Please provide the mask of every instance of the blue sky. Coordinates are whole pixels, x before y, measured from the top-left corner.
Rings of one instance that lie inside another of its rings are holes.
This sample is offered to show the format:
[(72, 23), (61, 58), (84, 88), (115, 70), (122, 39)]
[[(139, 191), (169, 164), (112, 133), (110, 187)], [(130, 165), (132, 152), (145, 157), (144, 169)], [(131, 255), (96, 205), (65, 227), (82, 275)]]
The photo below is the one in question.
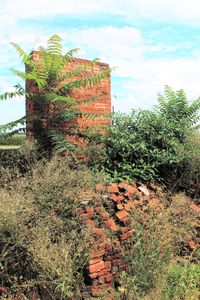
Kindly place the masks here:
[[(117, 111), (128, 112), (135, 108), (149, 108), (156, 104), (157, 93), (163, 91), (164, 85), (168, 84), (176, 90), (183, 88), (190, 100), (197, 99), (200, 95), (200, 4), (199, 0), (81, 0), (16, 0), (0, 0), (0, 93), (12, 90), (12, 86), (20, 81), (11, 74), (10, 67), (22, 69), (18, 55), (10, 44), (11, 41), (17, 43), (28, 52), (37, 49), (40, 45), (44, 46), (48, 38), (54, 34), (60, 35), (63, 40), (64, 49), (81, 48), (76, 57), (92, 59), (98, 57), (104, 62), (109, 63), (111, 67), (117, 67), (112, 74), (112, 103)], [(16, 119), (25, 114), (24, 99), (15, 99), (14, 101), (0, 102), (0, 124)]]

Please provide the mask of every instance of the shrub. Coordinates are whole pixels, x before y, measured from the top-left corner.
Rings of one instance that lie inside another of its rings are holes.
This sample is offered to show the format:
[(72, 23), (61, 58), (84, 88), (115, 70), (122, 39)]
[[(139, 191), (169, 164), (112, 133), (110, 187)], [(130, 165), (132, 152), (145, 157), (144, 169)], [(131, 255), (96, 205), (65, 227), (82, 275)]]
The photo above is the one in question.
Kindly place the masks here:
[[(159, 105), (151, 110), (134, 110), (129, 114), (115, 114), (113, 118), (113, 124), (108, 131), (108, 135), (103, 138), (106, 148), (106, 157), (104, 163), (105, 170), (116, 180), (129, 179), (127, 180), (154, 181), (158, 181), (163, 182), (171, 188), (177, 187), (186, 190), (199, 190), (199, 183), (200, 149), (199, 145), (200, 135), (195, 126), (198, 122), (199, 118), (200, 100), (199, 98), (190, 105), (183, 91), (173, 92), (170, 87), (165, 87), (165, 96), (159, 95), (158, 100)], [(189, 180), (185, 180), (187, 174)]]
[(115, 115), (114, 124), (109, 131), (109, 135), (105, 137), (107, 150), (107, 160), (105, 164), (107, 171), (116, 177), (133, 180), (140, 180), (144, 181), (153, 180), (160, 180), (164, 174), (166, 169), (170, 168), (174, 170), (179, 166), (183, 158), (182, 153), (177, 151), (180, 144), (176, 136), (176, 131), (174, 125), (165, 118), (158, 115), (153, 111), (143, 110), (134, 111), (129, 115), (122, 115), (124, 114)]

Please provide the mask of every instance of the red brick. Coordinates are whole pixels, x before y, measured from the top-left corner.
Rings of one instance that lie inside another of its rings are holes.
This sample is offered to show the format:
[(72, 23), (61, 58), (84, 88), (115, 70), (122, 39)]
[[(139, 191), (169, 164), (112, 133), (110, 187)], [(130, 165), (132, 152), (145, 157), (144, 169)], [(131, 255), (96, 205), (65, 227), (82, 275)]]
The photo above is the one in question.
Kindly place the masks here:
[(0, 287), (0, 294), (8, 292), (8, 288), (4, 287)]
[(134, 231), (132, 230), (130, 231), (129, 231), (121, 235), (120, 234), (120, 238), (122, 241), (127, 239), (131, 237), (132, 237)]
[(125, 196), (129, 198), (131, 200), (133, 200), (135, 197), (135, 193), (136, 195), (137, 189), (135, 187), (131, 187), (131, 185), (126, 191)]
[(131, 211), (134, 207), (134, 206), (133, 202), (129, 201), (128, 202), (124, 204), (124, 209), (127, 211)]
[(200, 214), (200, 206), (198, 206), (193, 203), (190, 207), (194, 212)]
[(98, 273), (91, 273), (93, 274), (88, 274), (88, 276), (92, 279), (94, 279), (98, 277)]
[(98, 286), (92, 287), (91, 291), (93, 296), (102, 296), (105, 290), (109, 287), (111, 287), (111, 283), (104, 283), (106, 284), (102, 284)]
[(120, 220), (121, 220), (129, 215), (128, 214), (125, 210), (123, 210), (117, 213), (116, 214), (117, 218)]
[(93, 212), (89, 213), (87, 213), (81, 214), (81, 218), (84, 220), (88, 219), (93, 218), (95, 217), (95, 213)]
[[(70, 96), (77, 101), (78, 105), (76, 106), (83, 112), (94, 112), (98, 113), (111, 114), (111, 107), (110, 84), (110, 74), (104, 79), (98, 83), (93, 86), (88, 85), (84, 88), (82, 87), (78, 89), (74, 90), (70, 92)], [(82, 117), (78, 118), (69, 123), (64, 123), (60, 126), (56, 124), (52, 124), (53, 129), (57, 128), (60, 129), (65, 130), (69, 129), (71, 123), (71, 126), (75, 123), (79, 125), (81, 130), (83, 130), (89, 126), (94, 127), (95, 124), (99, 125), (99, 127), (105, 124), (110, 124), (110, 120), (103, 116), (92, 119)], [(104, 65), (97, 62), (94, 68), (89, 69), (85, 72), (82, 72), (73, 76), (71, 80), (75, 80), (81, 78), (85, 75), (88, 77), (97, 74), (101, 74), (104, 70), (108, 70), (109, 66), (105, 64)], [(79, 67), (83, 66), (89, 62), (83, 59), (73, 58), (67, 64), (64, 68), (63, 73), (70, 72), (74, 70)], [(31, 117), (28, 117), (27, 128), (27, 135), (37, 137), (37, 134), (34, 129), (31, 121)], [(38, 111), (32, 104), (30, 100), (26, 104), (26, 108), (27, 116), (31, 116)], [(32, 54), (32, 59), (39, 65), (41, 58), (41, 53), (35, 50)], [(95, 102), (81, 103), (84, 99), (97, 96), (102, 96), (100, 95), (104, 94), (104, 96), (100, 98)], [(27, 82), (27, 92), (33, 92), (34, 86), (31, 82)], [(67, 83), (70, 79), (65, 79)], [(36, 89), (35, 93), (39, 92)], [(52, 130), (52, 128), (49, 129)]]
[(160, 204), (160, 200), (158, 198), (154, 198), (150, 200), (149, 201), (149, 206), (153, 208), (159, 206)]
[(131, 230), (131, 228), (129, 227), (121, 227), (122, 234), (123, 233), (125, 233)]
[(90, 257), (93, 258), (95, 258), (103, 256), (105, 254), (105, 250), (100, 250), (102, 251), (95, 250), (97, 251), (93, 251), (90, 253)]
[(105, 268), (106, 269), (112, 268), (111, 267), (111, 261), (106, 261), (104, 262)]
[(104, 221), (109, 219), (110, 217), (109, 213), (102, 207), (98, 207), (97, 206), (96, 211), (101, 217), (103, 221), (104, 219)]
[(101, 257), (103, 256), (99, 257), (95, 259), (89, 260), (88, 264), (89, 262), (89, 266), (90, 265), (96, 264), (97, 263), (101, 261), (102, 261), (103, 257)]
[(110, 220), (104, 221), (104, 223), (106, 226), (107, 227), (114, 231), (117, 231), (118, 229), (118, 227), (113, 219), (108, 219)]
[(110, 268), (106, 268), (108, 269), (104, 269), (98, 272), (98, 276), (102, 276), (107, 274), (110, 273)]
[(130, 223), (130, 218), (128, 216), (124, 218), (120, 220), (120, 221), (124, 223), (124, 225), (129, 225)]
[(113, 275), (112, 274), (109, 274), (105, 275), (105, 281), (107, 282), (111, 282), (113, 278)]
[(105, 276), (100, 276), (98, 280), (100, 284), (101, 284), (105, 283)]
[(124, 200), (124, 199), (123, 195), (117, 195), (113, 193), (111, 195), (111, 199), (115, 202), (119, 202)]
[(94, 225), (94, 221), (89, 219), (90, 220), (86, 220), (85, 222), (88, 227), (93, 227)]
[(104, 231), (100, 228), (96, 227), (91, 227), (92, 232), (96, 235), (100, 237), (105, 237), (106, 235)]
[(87, 207), (85, 211), (87, 213), (94, 213), (94, 210), (92, 208), (88, 207)]
[(100, 192), (104, 192), (105, 190), (105, 186), (103, 184), (99, 183), (100, 184), (96, 184), (96, 191)]
[(158, 187), (154, 184), (150, 182), (148, 185), (150, 188), (151, 189), (154, 191), (157, 191)]
[(95, 273), (103, 269), (104, 269), (104, 262), (102, 261), (93, 265), (90, 265), (88, 268), (89, 272), (91, 273)]
[(114, 183), (110, 185), (107, 187), (108, 194), (109, 193), (119, 193), (119, 189), (116, 183), (115, 185)]
[(125, 190), (129, 187), (129, 183), (125, 181), (124, 182), (120, 182), (118, 185), (119, 189), (121, 190)]

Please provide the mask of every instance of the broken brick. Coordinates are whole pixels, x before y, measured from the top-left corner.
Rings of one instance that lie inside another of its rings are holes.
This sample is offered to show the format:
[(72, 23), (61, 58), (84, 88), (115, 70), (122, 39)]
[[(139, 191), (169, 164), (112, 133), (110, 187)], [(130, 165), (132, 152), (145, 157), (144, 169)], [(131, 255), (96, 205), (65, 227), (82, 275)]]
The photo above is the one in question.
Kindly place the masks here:
[(108, 186), (107, 189), (108, 193), (119, 193), (119, 189), (117, 185), (118, 184), (112, 184)]
[(112, 274), (109, 274), (105, 275), (105, 281), (107, 282), (111, 282), (113, 278), (113, 275)]
[(197, 205), (193, 203), (190, 207), (193, 211), (199, 214), (200, 214), (200, 206), (197, 206)]
[(117, 213), (116, 214), (117, 218), (120, 220), (121, 220), (129, 215), (128, 214), (125, 210), (124, 210), (122, 210)]
[(91, 260), (90, 259), (88, 263), (90, 264), (88, 265), (92, 265), (97, 263), (101, 261), (102, 261), (103, 257), (99, 257)]
[(106, 268), (108, 269), (104, 269), (98, 272), (98, 276), (102, 276), (106, 274), (110, 273), (110, 268)]
[(100, 250), (102, 251), (93, 251), (90, 253), (90, 257), (93, 258), (95, 258), (103, 256), (105, 254), (105, 250)]
[(105, 190), (105, 186), (103, 184), (99, 183), (100, 184), (96, 184), (96, 191), (100, 192), (104, 192)]
[(104, 224), (109, 228), (114, 231), (117, 231), (118, 229), (118, 228), (114, 220), (112, 219), (108, 219), (110, 220), (104, 221)]
[(104, 262), (102, 261), (93, 265), (90, 265), (88, 268), (89, 272), (91, 273), (95, 273), (103, 269), (104, 269)]
[(136, 195), (137, 189), (135, 187), (131, 187), (131, 185), (126, 191), (126, 192), (127, 193), (123, 194), (131, 200), (133, 200), (135, 197), (135, 193)]

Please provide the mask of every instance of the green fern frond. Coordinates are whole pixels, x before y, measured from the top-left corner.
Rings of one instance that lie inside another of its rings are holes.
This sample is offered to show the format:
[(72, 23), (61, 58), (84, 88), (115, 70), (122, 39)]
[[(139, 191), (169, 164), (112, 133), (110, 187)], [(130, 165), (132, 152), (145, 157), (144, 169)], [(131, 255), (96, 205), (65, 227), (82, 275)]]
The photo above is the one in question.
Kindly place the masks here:
[(85, 104), (89, 102), (94, 102), (98, 101), (98, 100), (103, 98), (104, 96), (105, 98), (105, 94), (103, 94), (98, 96), (86, 98), (81, 101), (80, 103), (83, 104), (84, 103)]
[(36, 72), (31, 72), (27, 73), (19, 71), (13, 68), (10, 70), (14, 73), (13, 74), (19, 77), (24, 80), (31, 80), (33, 81), (38, 85), (39, 89), (45, 86), (46, 82), (46, 80), (45, 76), (42, 76), (45, 74), (41, 74)]
[(82, 65), (84, 66), (79, 67), (74, 70), (67, 73), (68, 74), (63, 75), (58, 78), (59, 82), (61, 82), (65, 80), (65, 79), (69, 79), (78, 74), (81, 73), (87, 69), (89, 67), (86, 65)]
[(23, 64), (33, 67), (35, 67), (35, 64), (34, 63), (31, 59), (31, 54), (26, 54), (25, 52), (18, 44), (11, 42), (11, 44), (17, 51), (21, 59)]
[(62, 54), (62, 46), (61, 42), (62, 40), (58, 35), (54, 35), (51, 37), (50, 38), (47, 43), (48, 43), (48, 48), (46, 49), (47, 53), (54, 54), (52, 55), (57, 55), (61, 56)]
[(76, 53), (80, 51), (80, 49), (79, 48), (75, 48), (73, 49), (72, 49), (65, 54), (65, 58), (68, 59), (73, 57), (74, 53)]
[(81, 113), (80, 109), (74, 109), (72, 110), (67, 110), (62, 112), (57, 115), (56, 120), (60, 122), (64, 122), (72, 120), (81, 115)]
[(110, 70), (106, 70), (101, 73), (102, 74), (97, 74), (87, 77), (74, 80), (71, 81), (63, 85), (62, 87), (57, 90), (62, 93), (63, 92), (68, 91), (74, 89), (80, 89), (78, 88), (83, 87), (85, 88), (88, 83), (89, 86), (93, 86), (101, 82), (101, 80), (107, 78), (107, 77), (110, 73)]
[(66, 154), (67, 156), (70, 152), (70, 155), (75, 151), (76, 147), (75, 145), (71, 143), (66, 139), (65, 138), (66, 134), (63, 134), (57, 131), (52, 131), (49, 133), (49, 137), (51, 138), (53, 146), (55, 147), (55, 151), (58, 153), (61, 153), (66, 152)]
[(53, 92), (49, 93), (46, 93), (45, 96), (48, 101), (50, 101), (60, 103), (67, 103), (69, 106), (74, 105), (76, 104), (75, 100), (69, 96), (61, 96)]
[(112, 116), (112, 114), (97, 113), (89, 113), (83, 112), (80, 114), (88, 119), (93, 119), (97, 118), (102, 117), (106, 119), (110, 119)]
[(23, 116), (23, 117), (17, 120), (1, 125), (0, 126), (0, 131), (1, 133), (4, 132), (11, 130), (15, 127), (20, 125), (24, 126), (22, 125), (25, 125), (26, 121), (26, 116)]
[(17, 96), (21, 96), (24, 95), (19, 92), (5, 92), (5, 93), (0, 95), (0, 100), (6, 100), (17, 97)]

